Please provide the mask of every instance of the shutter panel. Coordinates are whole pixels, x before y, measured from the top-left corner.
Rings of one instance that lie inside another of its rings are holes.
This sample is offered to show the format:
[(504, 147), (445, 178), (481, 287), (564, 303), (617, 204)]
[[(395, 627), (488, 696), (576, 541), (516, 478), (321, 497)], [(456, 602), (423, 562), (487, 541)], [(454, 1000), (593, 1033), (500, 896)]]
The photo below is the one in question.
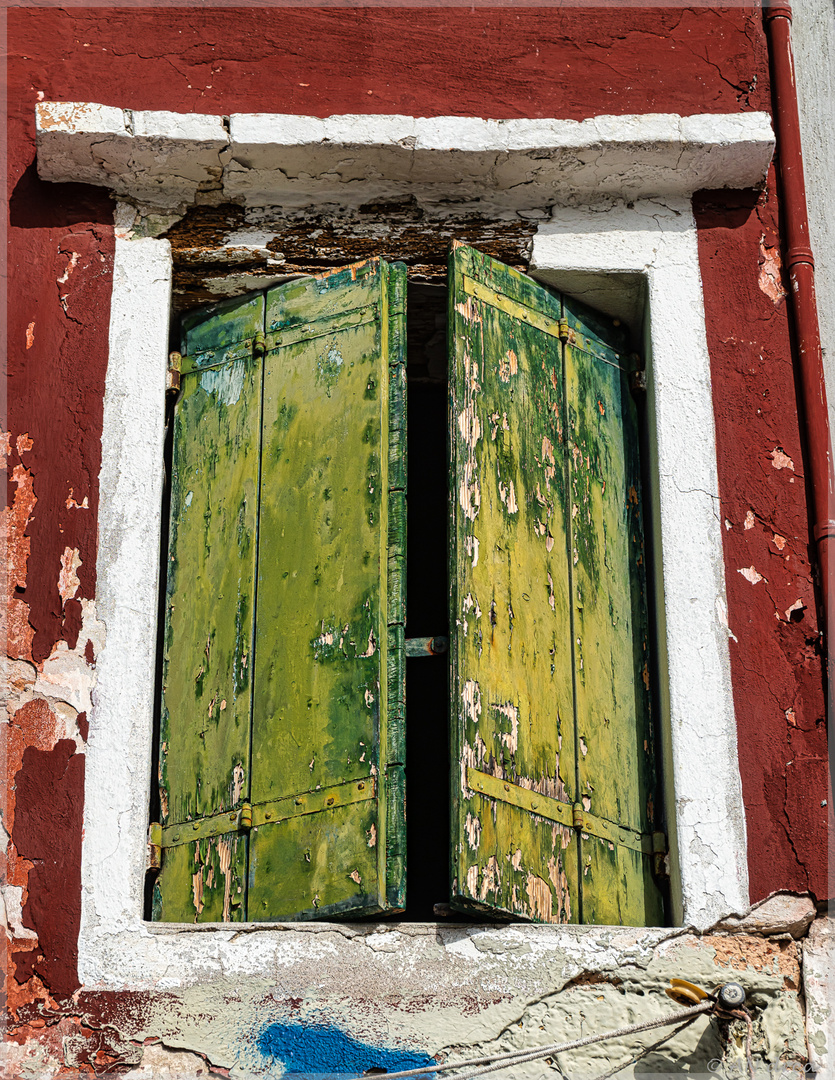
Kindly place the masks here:
[[(452, 680), (453, 773), (452, 814), (453, 903), (458, 907), (488, 909), (542, 921), (577, 921), (579, 904), (577, 838), (571, 826), (571, 805), (576, 794), (569, 609), (568, 545), (563, 443), (565, 402), (559, 326), (560, 302), (531, 280), (469, 248), (457, 246), (451, 257), (450, 436), (452, 452), (450, 614)], [(561, 818), (535, 813), (545, 803), (563, 809)]]
[(655, 752), (650, 712), (648, 635), (637, 420), (625, 366), (626, 344), (622, 331), (578, 302), (565, 297), (563, 304), (569, 335), (564, 349), (568, 404), (568, 460), (572, 511), (575, 663), (579, 792), (585, 812), (600, 821), (581, 835), (583, 922), (619, 925), (661, 925), (664, 920), (662, 896), (652, 873), (652, 837), (662, 808), (656, 806)]
[(250, 757), (250, 707), (261, 379), (261, 360), (254, 357), (256, 336), (263, 332), (264, 300), (262, 295), (223, 304), (184, 323), (182, 388), (175, 415), (165, 622), (159, 780), (165, 858), (155, 888), (153, 916), (166, 921), (235, 921), (245, 918), (246, 835), (236, 830), (237, 810), (248, 794)]
[[(654, 788), (646, 686), (646, 615), (643, 595), (635, 415), (619, 355), (609, 344), (619, 334), (517, 272), (460, 245), (451, 258), (451, 551), (452, 709), (454, 772), (452, 799), (453, 905), (547, 922), (659, 923), (662, 912), (650, 871), (652, 838), (645, 808)], [(649, 845), (647, 855), (622, 844)]]
[(253, 719), (252, 831), (250, 835), (249, 919), (298, 919), (369, 914), (403, 906), (405, 891), (403, 773), (405, 553), (404, 370), (405, 268), (372, 262), (277, 287), (267, 294), (261, 493)]

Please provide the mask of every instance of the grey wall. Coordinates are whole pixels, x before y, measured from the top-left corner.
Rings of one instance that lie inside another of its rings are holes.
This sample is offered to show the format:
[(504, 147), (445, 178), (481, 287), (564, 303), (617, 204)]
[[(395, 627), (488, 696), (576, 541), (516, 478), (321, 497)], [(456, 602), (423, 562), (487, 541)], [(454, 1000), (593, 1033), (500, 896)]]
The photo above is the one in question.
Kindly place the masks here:
[(794, 4), (793, 39), (811, 239), (816, 265), (816, 282), (831, 430), (835, 432), (835, 3), (831, 0), (797, 0)]

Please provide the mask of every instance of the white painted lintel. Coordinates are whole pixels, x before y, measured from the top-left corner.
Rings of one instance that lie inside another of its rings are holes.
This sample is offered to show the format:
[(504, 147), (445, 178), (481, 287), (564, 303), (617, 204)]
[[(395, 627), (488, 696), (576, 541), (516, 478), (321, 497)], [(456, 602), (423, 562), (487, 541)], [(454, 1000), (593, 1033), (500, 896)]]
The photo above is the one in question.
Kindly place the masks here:
[(276, 114), (234, 114), (229, 117), (125, 110), (96, 104), (43, 102), (38, 105), (36, 119), (39, 176), (48, 181), (90, 183), (161, 209), (181, 210), (207, 194), (252, 206), (296, 206), (333, 202), (343, 207), (413, 194), (426, 207), (453, 201), (459, 210), (475, 204), (516, 211), (610, 195), (630, 200), (663, 195), (687, 196), (702, 188), (752, 188), (763, 182), (775, 147), (769, 115), (759, 112), (732, 114), (598, 116), (581, 121), (554, 119), (497, 120), (452, 116), (417, 118), (401, 115), (345, 115), (322, 118)]

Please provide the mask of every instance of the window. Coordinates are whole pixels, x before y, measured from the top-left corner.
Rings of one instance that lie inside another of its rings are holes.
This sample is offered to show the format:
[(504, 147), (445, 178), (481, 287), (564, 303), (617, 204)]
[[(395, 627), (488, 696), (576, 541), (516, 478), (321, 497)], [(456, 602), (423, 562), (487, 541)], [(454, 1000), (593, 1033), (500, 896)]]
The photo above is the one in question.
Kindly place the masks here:
[[(406, 495), (406, 268), (373, 260), (360, 266), (288, 284), (193, 315), (184, 324), (183, 384), (175, 423), (160, 755), (162, 869), (154, 893), (153, 917), (166, 921), (285, 920), (396, 912), (406, 903)], [(650, 925), (663, 922), (662, 892), (652, 870), (662, 848), (652, 726), (636, 418), (630, 395), (627, 340), (618, 324), (459, 244), (450, 260), (449, 343), (450, 842), (452, 905), (460, 910), (544, 921)], [(413, 734), (422, 717), (407, 716)]]

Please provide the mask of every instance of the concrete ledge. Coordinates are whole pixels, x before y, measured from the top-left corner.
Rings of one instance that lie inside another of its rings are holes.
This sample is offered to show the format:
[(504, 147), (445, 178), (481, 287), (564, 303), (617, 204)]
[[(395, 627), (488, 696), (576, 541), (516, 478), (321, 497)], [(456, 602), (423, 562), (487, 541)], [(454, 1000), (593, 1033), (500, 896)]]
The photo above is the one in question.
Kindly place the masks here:
[(97, 104), (43, 102), (36, 107), (39, 176), (54, 182), (80, 181), (110, 188), (116, 194), (170, 209), (187, 207), (202, 192), (253, 206), (290, 205), (336, 202), (344, 206), (412, 194), (425, 206), (454, 201), (458, 210), (476, 202), (482, 211), (492, 203), (506, 210), (522, 210), (609, 194), (629, 200), (661, 195), (688, 195), (701, 188), (748, 188), (763, 182), (774, 150), (774, 136), (768, 114), (598, 116), (584, 121), (548, 119), (487, 120), (478, 118), (346, 115), (321, 118), (275, 114), (233, 114), (227, 122), (220, 116), (122, 110)]

